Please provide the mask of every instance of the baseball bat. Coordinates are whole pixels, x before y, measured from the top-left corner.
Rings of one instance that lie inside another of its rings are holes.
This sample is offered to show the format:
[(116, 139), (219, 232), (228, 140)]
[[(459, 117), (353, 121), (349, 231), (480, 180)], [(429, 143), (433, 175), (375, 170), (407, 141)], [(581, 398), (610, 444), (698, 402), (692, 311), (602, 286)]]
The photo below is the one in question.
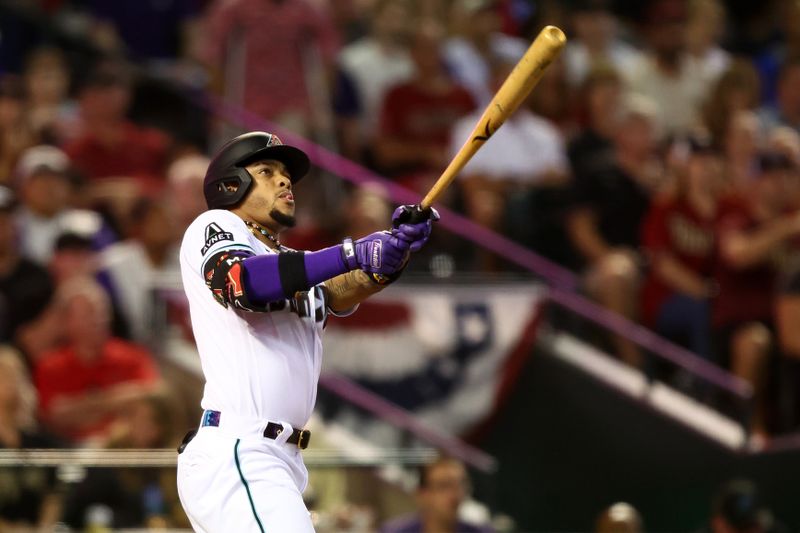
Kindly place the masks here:
[(500, 128), (505, 121), (519, 106), (542, 77), (546, 69), (566, 44), (566, 37), (561, 29), (554, 26), (546, 26), (538, 35), (529, 48), (513, 69), (487, 107), (470, 135), (436, 182), (420, 203), (421, 210), (425, 210), (433, 204), (485, 142)]

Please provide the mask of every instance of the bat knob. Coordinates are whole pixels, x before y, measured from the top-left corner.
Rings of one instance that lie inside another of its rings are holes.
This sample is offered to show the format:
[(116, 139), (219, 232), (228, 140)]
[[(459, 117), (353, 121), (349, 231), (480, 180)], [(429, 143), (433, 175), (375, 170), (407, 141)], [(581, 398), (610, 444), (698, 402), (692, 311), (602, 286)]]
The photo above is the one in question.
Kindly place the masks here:
[[(414, 224), (426, 221), (433, 216), (433, 211), (431, 207), (422, 209), (420, 205), (416, 204), (417, 205), (403, 205), (397, 208), (394, 213), (392, 219), (392, 227), (397, 228), (402, 224)], [(437, 215), (435, 219), (439, 219)]]

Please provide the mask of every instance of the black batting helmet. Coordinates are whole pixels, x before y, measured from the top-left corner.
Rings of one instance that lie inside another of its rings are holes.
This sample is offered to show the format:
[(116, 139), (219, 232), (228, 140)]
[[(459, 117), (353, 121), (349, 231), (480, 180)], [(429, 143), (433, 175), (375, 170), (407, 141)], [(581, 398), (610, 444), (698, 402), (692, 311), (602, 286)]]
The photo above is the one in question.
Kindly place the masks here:
[[(221, 147), (210, 163), (204, 179), (204, 193), (209, 209), (232, 207), (244, 198), (252, 185), (252, 177), (244, 167), (249, 164), (262, 159), (273, 159), (281, 162), (286, 166), (292, 183), (297, 182), (309, 172), (310, 163), (306, 154), (298, 148), (286, 145), (274, 134), (262, 132), (250, 132), (234, 138)], [(229, 191), (224, 184), (230, 182), (238, 182), (236, 191)]]

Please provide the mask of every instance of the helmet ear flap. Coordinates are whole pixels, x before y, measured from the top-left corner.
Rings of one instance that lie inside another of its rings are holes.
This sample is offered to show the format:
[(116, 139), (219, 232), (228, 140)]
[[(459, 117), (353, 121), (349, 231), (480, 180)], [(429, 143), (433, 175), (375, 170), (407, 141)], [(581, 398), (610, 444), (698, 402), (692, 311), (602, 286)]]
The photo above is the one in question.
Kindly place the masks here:
[[(209, 206), (209, 208), (227, 208), (232, 207), (241, 202), (252, 187), (253, 179), (249, 172), (245, 168), (237, 167), (232, 167), (225, 173), (223, 177), (215, 180), (208, 184), (205, 191)], [(232, 182), (238, 183), (238, 187), (234, 190), (229, 190), (225, 185)]]

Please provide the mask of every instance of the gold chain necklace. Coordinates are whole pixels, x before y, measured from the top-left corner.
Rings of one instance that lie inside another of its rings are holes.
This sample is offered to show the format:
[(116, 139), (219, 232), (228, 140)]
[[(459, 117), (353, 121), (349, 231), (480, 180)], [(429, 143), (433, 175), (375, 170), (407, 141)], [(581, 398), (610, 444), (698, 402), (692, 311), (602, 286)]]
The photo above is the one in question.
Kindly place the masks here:
[(262, 235), (279, 247), (281, 246), (280, 241), (274, 236), (268, 232), (268, 231), (258, 224), (250, 221), (245, 221), (245, 223), (252, 232)]

